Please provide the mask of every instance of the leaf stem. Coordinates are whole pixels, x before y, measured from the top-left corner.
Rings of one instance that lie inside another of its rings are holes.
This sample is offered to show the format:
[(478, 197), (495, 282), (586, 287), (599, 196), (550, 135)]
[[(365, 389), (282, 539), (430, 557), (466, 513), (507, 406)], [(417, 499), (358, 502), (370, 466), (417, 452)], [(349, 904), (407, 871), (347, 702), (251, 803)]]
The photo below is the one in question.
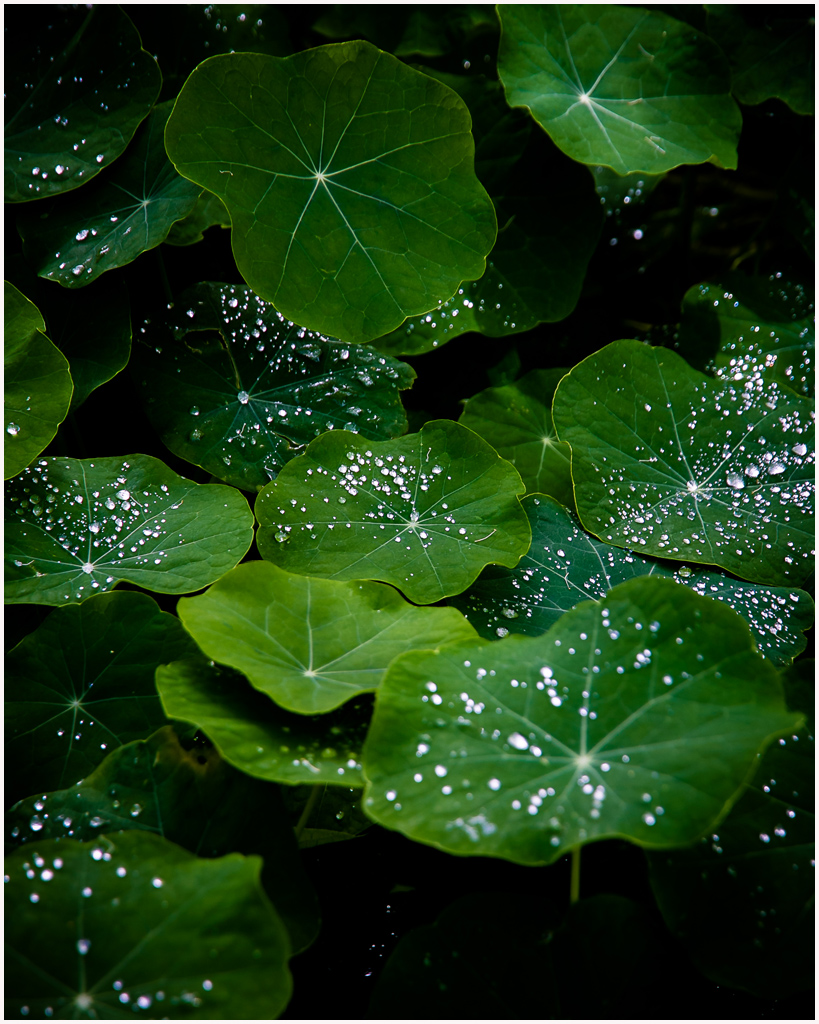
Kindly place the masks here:
[(311, 791), (301, 815), (294, 829), (296, 840), (300, 839), (312, 812), (319, 798), (326, 788), (326, 784), (317, 784), (312, 787)]
[(156, 255), (156, 259), (163, 288), (166, 299), (169, 304), (173, 304), (173, 295), (165, 266), (164, 260), (160, 245), (153, 250)]
[(573, 904), (579, 902), (580, 888), (580, 863), (581, 847), (572, 848), (571, 855), (571, 870), (570, 893), (570, 903)]

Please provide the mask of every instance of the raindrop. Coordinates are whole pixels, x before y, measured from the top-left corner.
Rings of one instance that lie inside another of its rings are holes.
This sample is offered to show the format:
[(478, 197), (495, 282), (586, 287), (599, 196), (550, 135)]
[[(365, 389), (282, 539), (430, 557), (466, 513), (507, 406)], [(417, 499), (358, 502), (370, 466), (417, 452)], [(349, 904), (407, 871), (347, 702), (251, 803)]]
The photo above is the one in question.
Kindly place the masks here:
[(250, 397), (246, 391), (243, 390), (238, 392), (237, 397), (239, 403), (243, 404), (248, 404)]
[(91, 944), (90, 940), (83, 938), (77, 940), (76, 946), (79, 953), (83, 956), (87, 954), (90, 948)]
[(12, 436), (17, 436), (21, 429), (19, 425), (13, 422), (9, 422), (7, 425), (6, 430), (7, 433)]

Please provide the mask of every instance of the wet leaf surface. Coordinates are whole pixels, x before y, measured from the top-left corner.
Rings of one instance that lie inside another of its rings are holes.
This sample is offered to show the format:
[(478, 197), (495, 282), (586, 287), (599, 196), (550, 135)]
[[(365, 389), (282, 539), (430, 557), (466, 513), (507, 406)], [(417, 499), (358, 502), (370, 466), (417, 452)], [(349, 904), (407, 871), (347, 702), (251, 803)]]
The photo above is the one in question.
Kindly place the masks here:
[(213, 582), (243, 559), (252, 541), (252, 518), (246, 500), (238, 491), (221, 485), (199, 485), (177, 475), (157, 459), (144, 455), (86, 460), (55, 458), (40, 459), (7, 485), (5, 536), (6, 583), (5, 598), (8, 603), (64, 604), (81, 601), (126, 580), (159, 593), (189, 593)]
[(334, 431), (315, 439), (300, 458), (291, 462), (257, 498), (256, 515), (260, 526), (256, 540), (262, 557), (292, 572), (338, 579), (374, 579), (396, 585), (412, 602), (430, 604), (465, 588), (488, 563), (515, 564), (528, 547), (530, 539), (528, 523), (518, 500), (524, 489), (517, 471), (471, 431), (449, 420), (428, 422), (420, 432), (390, 442), (370, 443), (348, 432)]
[(662, 579), (635, 579), (611, 589), (604, 604), (584, 603), (562, 617), (543, 638), (509, 637), (495, 643), (449, 645), (437, 654), (413, 653), (395, 660), (382, 684), (364, 751), (365, 811), (379, 823), (454, 854), (503, 857), (521, 864), (549, 864), (580, 844), (617, 836), (650, 848), (686, 845), (721, 818), (751, 769), (758, 750), (777, 735), (798, 725), (801, 716), (786, 711), (776, 672), (755, 653), (747, 625), (732, 611)]

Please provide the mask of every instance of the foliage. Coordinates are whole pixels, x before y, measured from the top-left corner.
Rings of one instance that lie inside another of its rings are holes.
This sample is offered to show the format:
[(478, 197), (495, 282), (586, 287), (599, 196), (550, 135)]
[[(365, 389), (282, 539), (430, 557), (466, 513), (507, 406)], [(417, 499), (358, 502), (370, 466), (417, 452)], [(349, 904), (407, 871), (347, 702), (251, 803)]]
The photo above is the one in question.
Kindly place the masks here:
[[(7, 1018), (162, 1019), (663, 1018), (670, 997), (684, 1017), (797, 1017), (810, 977), (812, 928), (814, 319), (812, 280), (812, 23), (774, 8), (597, 5), (90, 6), (9, 9), (8, 36), (5, 526), (7, 629)], [(588, 986), (588, 948), (601, 953)]]

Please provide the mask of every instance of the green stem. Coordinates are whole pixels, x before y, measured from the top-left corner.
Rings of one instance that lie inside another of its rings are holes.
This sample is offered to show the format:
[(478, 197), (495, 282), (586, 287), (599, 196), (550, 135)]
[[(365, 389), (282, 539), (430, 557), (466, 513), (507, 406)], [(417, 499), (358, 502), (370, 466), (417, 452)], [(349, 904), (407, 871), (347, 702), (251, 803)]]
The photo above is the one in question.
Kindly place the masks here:
[(301, 836), (306, 826), (312, 812), (321, 795), (326, 787), (326, 784), (318, 784), (313, 787), (297, 824), (294, 830), (297, 841)]
[(581, 848), (577, 847), (571, 850), (571, 870), (570, 893), (570, 903), (573, 904), (579, 902), (580, 890), (580, 862)]
[(161, 245), (153, 250), (156, 255), (156, 258), (163, 289), (166, 299), (169, 304), (173, 304), (173, 294), (170, 285), (161, 250)]

